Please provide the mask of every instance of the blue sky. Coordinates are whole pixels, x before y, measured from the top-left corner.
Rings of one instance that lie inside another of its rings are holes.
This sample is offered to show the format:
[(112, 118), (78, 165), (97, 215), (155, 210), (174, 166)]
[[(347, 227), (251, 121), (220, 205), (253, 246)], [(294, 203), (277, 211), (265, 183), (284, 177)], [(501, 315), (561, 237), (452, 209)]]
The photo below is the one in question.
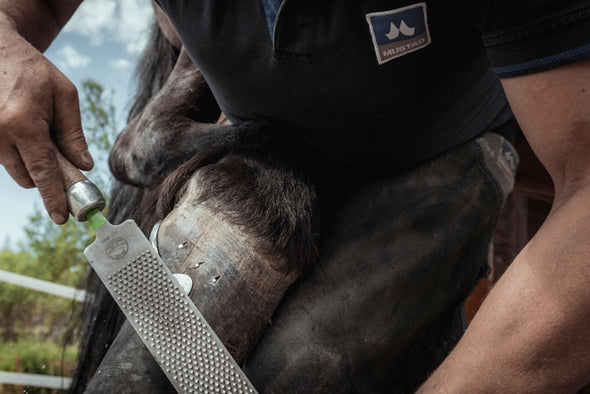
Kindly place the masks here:
[[(134, 65), (145, 44), (153, 14), (151, 0), (85, 0), (61, 33), (44, 54), (78, 87), (84, 79), (91, 78), (99, 82), (108, 90), (113, 92), (113, 99), (116, 107), (119, 126), (123, 128), (129, 101), (133, 95), (131, 77)], [(0, 238), (0, 249), (8, 238), (13, 245), (24, 238), (23, 227), (36, 207), (42, 208), (42, 202), (36, 189), (27, 190), (19, 187), (8, 175), (2, 166), (0, 166)]]

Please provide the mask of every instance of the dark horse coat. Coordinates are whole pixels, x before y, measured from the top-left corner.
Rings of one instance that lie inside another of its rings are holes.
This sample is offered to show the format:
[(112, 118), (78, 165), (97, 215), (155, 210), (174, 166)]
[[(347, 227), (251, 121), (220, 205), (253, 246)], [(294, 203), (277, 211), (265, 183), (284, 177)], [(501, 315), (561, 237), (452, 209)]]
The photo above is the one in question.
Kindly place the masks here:
[[(412, 392), (444, 358), (458, 339), (456, 309), (485, 270), (487, 246), (503, 197), (498, 187), (481, 181), (481, 150), (475, 142), (458, 148), (458, 161), (448, 168), (446, 155), (393, 179), (375, 177), (364, 169), (342, 171), (322, 165), (318, 157), (293, 135), (286, 134), (271, 124), (255, 122), (237, 125), (217, 124), (220, 112), (207, 84), (181, 48), (173, 47), (174, 37), (161, 13), (155, 26), (150, 43), (138, 67), (138, 93), (125, 130), (119, 136), (110, 157), (111, 170), (118, 181), (111, 194), (110, 220), (116, 223), (132, 216), (147, 234), (156, 222), (161, 221), (156, 243), (163, 258), (173, 271), (189, 274), (194, 282), (191, 298), (261, 392)], [(93, 274), (89, 275), (88, 288), (96, 300), (88, 306), (80, 363), (74, 382), (73, 392), (167, 392), (173, 389)], [(462, 219), (479, 217), (467, 226), (460, 223), (452, 233), (445, 216), (430, 215), (441, 210)], [(441, 202), (439, 196), (447, 194), (447, 181), (462, 186), (462, 192)], [(456, 239), (464, 239), (461, 245), (447, 247)], [(454, 262), (444, 266), (433, 264), (438, 260)], [(417, 263), (405, 264), (408, 255)]]

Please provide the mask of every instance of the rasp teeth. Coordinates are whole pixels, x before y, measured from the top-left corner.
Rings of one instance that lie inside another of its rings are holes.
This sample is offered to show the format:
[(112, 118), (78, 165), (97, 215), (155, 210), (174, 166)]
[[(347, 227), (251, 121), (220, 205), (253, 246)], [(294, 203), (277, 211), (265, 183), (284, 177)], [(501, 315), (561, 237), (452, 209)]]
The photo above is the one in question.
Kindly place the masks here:
[(88, 260), (146, 346), (179, 393), (255, 393), (256, 391), (240, 368), (187, 295), (192, 282), (182, 287), (159, 257), (156, 251), (131, 219), (119, 225), (103, 223), (96, 230), (96, 241), (85, 250)]
[(251, 393), (255, 392), (247, 380), (243, 378), (237, 365), (224, 348), (218, 346), (215, 334), (194, 306), (178, 288), (157, 258), (148, 250), (108, 278), (108, 288), (116, 289), (114, 296), (118, 304), (124, 307), (124, 312), (138, 328), (143, 338), (147, 339), (147, 344), (151, 352), (157, 356), (164, 371), (179, 391), (189, 393)]

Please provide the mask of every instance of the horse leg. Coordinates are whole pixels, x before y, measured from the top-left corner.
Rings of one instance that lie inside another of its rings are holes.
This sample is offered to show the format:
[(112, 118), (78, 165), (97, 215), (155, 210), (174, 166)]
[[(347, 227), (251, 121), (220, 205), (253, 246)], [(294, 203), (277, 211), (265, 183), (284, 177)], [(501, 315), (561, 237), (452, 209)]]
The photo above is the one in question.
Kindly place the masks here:
[[(221, 126), (206, 123), (218, 119), (219, 111), (205, 82), (186, 54), (182, 51), (174, 69), (160, 91), (154, 95), (118, 138), (110, 157), (111, 170), (123, 182), (145, 187), (154, 179), (170, 173), (190, 157), (198, 157), (190, 161), (197, 166), (187, 169), (185, 165), (159, 190), (164, 197), (183, 198), (179, 204), (161, 203), (163, 213), (177, 205), (163, 222), (160, 234), (161, 251), (167, 262), (181, 271), (188, 271), (193, 260), (203, 254), (210, 253), (207, 263), (202, 270), (193, 272), (193, 298), (232, 354), (240, 361), (254, 345), (287, 287), (298, 277), (304, 265), (314, 259), (315, 248), (313, 238), (318, 234), (314, 188), (291, 170), (293, 166), (279, 146), (293, 146), (276, 140), (285, 137), (266, 125)], [(160, 370), (132, 330), (124, 325), (86, 392), (102, 392), (124, 387), (130, 379), (144, 382), (142, 390), (135, 382), (132, 390), (162, 392)], [(191, 240), (200, 239), (192, 254), (183, 260), (173, 259), (170, 252), (178, 245), (179, 238), (191, 245)], [(206, 269), (224, 270), (215, 281), (214, 289), (205, 287), (212, 280)], [(146, 215), (135, 219), (146, 224), (158, 218)], [(177, 226), (178, 218), (194, 218), (185, 226)], [(204, 233), (190, 233), (202, 228), (200, 224), (212, 223)], [(231, 255), (235, 259), (228, 262), (222, 255)], [(182, 229), (186, 232), (172, 233), (171, 228)], [(236, 309), (223, 308), (227, 304), (237, 305)], [(229, 246), (219, 240), (234, 240)], [(248, 212), (258, 213), (261, 217), (252, 217)]]
[(169, 173), (194, 155), (199, 149), (199, 137), (206, 133), (213, 132), (220, 128), (231, 127), (214, 124), (219, 117), (220, 111), (206, 82), (183, 49), (175, 66), (162, 89), (151, 98), (143, 110), (135, 117), (118, 137), (111, 152), (109, 163), (114, 176), (124, 183), (136, 185), (145, 185)]
[[(159, 252), (172, 271), (189, 275), (194, 280), (190, 297), (236, 360), (242, 361), (255, 346), (285, 292), (304, 270), (317, 260), (317, 244), (319, 233), (319, 216), (316, 190), (300, 160), (310, 156), (285, 134), (259, 126), (251, 133), (236, 129), (237, 137), (233, 139), (225, 135), (227, 148), (220, 156), (213, 157), (206, 151), (198, 154), (171, 174), (154, 193), (158, 196), (156, 216), (165, 214), (157, 238)], [(156, 376), (162, 376), (158, 366), (132, 330), (128, 327), (123, 329), (104, 359), (86, 392), (120, 391), (132, 378), (134, 390), (144, 392), (162, 392), (161, 384), (153, 385)], [(150, 216), (155, 213), (151, 202), (151, 210), (145, 212)], [(225, 133), (215, 133), (212, 138)]]

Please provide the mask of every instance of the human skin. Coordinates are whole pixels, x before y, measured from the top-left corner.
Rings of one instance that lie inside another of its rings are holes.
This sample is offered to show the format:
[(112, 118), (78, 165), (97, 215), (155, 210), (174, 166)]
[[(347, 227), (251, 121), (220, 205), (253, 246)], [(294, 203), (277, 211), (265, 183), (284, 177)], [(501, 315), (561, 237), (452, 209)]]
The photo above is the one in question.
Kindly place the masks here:
[[(555, 187), (555, 200), (551, 213), (540, 230), (519, 255), (489, 295), (457, 347), (421, 389), (420, 393), (505, 392), (574, 392), (585, 384), (590, 372), (590, 335), (587, 329), (590, 322), (590, 288), (586, 285), (590, 275), (590, 246), (588, 242), (590, 209), (590, 164), (587, 159), (590, 147), (590, 61), (581, 61), (545, 72), (501, 80), (516, 117), (531, 146), (552, 177)], [(77, 99), (73, 85), (38, 51), (45, 49), (78, 5), (79, 1), (0, 0), (0, 161), (22, 187), (38, 187), (48, 211), (57, 223), (65, 222), (67, 209), (49, 131), (53, 131), (58, 147), (78, 168), (87, 169), (92, 165), (81, 130)]]
[(45, 207), (54, 221), (59, 224), (66, 223), (68, 216), (64, 187), (57, 165), (56, 148), (76, 166), (83, 170), (90, 170), (93, 165), (82, 130), (77, 92), (75, 86), (50, 62), (42, 54), (78, 6), (81, 1), (63, 0), (44, 1), (38, 0), (2, 0), (0, 4), (0, 78), (0, 162), (19, 185), (26, 188), (37, 187), (43, 199)]
[(420, 390), (419, 393), (517, 392), (552, 393), (575, 393), (587, 383), (590, 371), (590, 335), (588, 329), (590, 322), (590, 289), (587, 284), (590, 277), (590, 221), (590, 160), (590, 59), (544, 72), (501, 80), (515, 115), (532, 148), (551, 176), (555, 187), (555, 197), (551, 212), (542, 227), (517, 257), (490, 293), (457, 347)]

